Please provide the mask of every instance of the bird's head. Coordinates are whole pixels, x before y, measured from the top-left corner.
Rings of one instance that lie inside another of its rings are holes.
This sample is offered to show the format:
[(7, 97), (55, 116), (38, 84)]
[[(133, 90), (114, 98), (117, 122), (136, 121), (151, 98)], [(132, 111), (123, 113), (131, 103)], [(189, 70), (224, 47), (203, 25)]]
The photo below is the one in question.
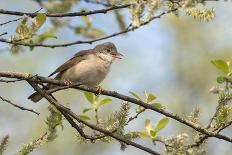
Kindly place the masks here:
[(95, 51), (97, 56), (104, 60), (111, 62), (115, 60), (116, 59), (122, 59), (122, 57), (123, 55), (118, 52), (116, 47), (113, 43), (109, 42), (105, 42), (107, 43), (100, 44), (94, 47), (94, 51)]

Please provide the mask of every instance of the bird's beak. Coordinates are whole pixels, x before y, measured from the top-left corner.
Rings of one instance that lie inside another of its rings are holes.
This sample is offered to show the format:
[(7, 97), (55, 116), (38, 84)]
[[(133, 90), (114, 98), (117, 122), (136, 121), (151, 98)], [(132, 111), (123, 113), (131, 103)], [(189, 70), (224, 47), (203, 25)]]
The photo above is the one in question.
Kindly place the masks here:
[(122, 59), (123, 55), (122, 54), (117, 52), (118, 53), (113, 53), (112, 55), (113, 57), (118, 59)]

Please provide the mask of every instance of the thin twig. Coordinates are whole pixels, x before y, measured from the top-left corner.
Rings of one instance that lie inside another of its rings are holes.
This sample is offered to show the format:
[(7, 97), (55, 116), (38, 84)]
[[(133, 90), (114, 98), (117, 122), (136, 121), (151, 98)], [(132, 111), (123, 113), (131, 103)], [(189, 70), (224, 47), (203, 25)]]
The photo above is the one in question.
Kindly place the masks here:
[(37, 112), (32, 109), (29, 109), (15, 104), (9, 100), (4, 98), (1, 96), (0, 95), (0, 99), (5, 102), (8, 103), (13, 106), (18, 108), (22, 110), (28, 111), (34, 113), (38, 115), (39, 115), (41, 114)]
[(129, 118), (126, 124), (130, 124), (128, 123), (132, 121), (137, 118), (138, 118), (138, 116), (146, 110), (144, 107), (143, 109), (138, 112), (137, 112), (135, 116)]
[(7, 33), (8, 32), (3, 32), (5, 33), (0, 34), (0, 36), (6, 35)]
[(0, 82), (9, 83), (17, 82), (22, 81), (24, 81), (24, 79), (20, 79), (10, 80), (0, 79)]

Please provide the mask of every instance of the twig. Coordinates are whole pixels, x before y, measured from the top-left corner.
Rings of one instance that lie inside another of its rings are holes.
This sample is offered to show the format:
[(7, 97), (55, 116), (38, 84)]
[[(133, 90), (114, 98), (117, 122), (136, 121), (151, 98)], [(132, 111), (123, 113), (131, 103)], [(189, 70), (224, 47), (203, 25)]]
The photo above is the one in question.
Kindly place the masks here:
[(137, 113), (135, 116), (129, 118), (126, 124), (130, 124), (128, 123), (132, 121), (137, 118), (139, 118), (137, 117), (147, 109), (144, 108), (138, 112)]
[(6, 24), (18, 21), (19, 20), (23, 18), (22, 17), (12, 20), (10, 20), (0, 24), (0, 26), (6, 25)]
[(8, 32), (3, 32), (5, 33), (0, 34), (0, 36), (6, 35), (7, 33)]
[[(201, 133), (209, 136), (210, 137), (215, 137), (229, 142), (232, 143), (232, 138), (216, 133), (212, 132), (198, 126), (191, 122), (187, 120), (182, 118), (176, 114), (174, 114), (166, 110), (158, 108), (152, 105), (128, 96), (121, 94), (118, 93), (114, 91), (104, 90), (102, 88), (101, 94), (113, 97), (126, 101), (130, 102), (143, 107), (146, 109), (149, 109), (153, 111), (157, 112), (175, 120), (187, 126), (188, 126)], [(45, 83), (49, 83), (62, 86), (67, 86), (65, 82), (56, 80), (49, 78), (39, 76), (35, 76), (32, 78), (28, 78), (34, 76), (32, 75), (27, 74), (27, 77), (28, 81), (36, 83), (41, 83), (41, 82)], [(25, 73), (13, 72), (0, 72), (0, 77), (16, 78), (21, 79), (25, 79)], [(85, 86), (72, 86), (69, 88), (76, 88), (74, 89), (82, 90), (94, 93), (100, 93), (95, 89), (97, 88), (92, 88)]]
[(28, 111), (34, 113), (38, 115), (39, 115), (41, 114), (37, 112), (32, 109), (29, 109), (15, 104), (11, 102), (11, 101), (6, 99), (1, 96), (0, 95), (0, 99), (5, 102), (8, 103), (13, 106), (18, 108), (22, 110)]
[(19, 81), (23, 81), (25, 79), (20, 79), (10, 80), (0, 79), (0, 82), (9, 83), (18, 82)]
[(124, 34), (128, 32), (133, 31), (141, 27), (146, 25), (155, 19), (161, 18), (164, 15), (169, 13), (174, 12), (178, 10), (178, 8), (177, 8), (167, 11), (164, 12), (156, 16), (155, 16), (149, 20), (145, 22), (141, 23), (140, 27), (134, 27), (130, 26), (125, 30), (103, 37), (91, 40), (85, 41), (80, 40), (68, 43), (58, 44), (31, 44), (20, 42), (16, 42), (1, 38), (0, 37), (0, 42), (8, 43), (10, 44), (26, 46), (31, 47), (45, 47), (49, 48), (64, 47), (71, 46), (79, 44), (91, 44), (95, 42), (103, 40), (114, 37), (119, 35)]

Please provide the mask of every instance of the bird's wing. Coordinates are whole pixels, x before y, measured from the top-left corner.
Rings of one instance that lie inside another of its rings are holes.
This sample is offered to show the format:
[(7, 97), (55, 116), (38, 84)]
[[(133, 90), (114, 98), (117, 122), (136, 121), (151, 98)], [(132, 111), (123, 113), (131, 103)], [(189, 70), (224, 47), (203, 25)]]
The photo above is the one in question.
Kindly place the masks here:
[(60, 66), (52, 73), (49, 75), (49, 77), (57, 73), (60, 73), (66, 70), (76, 64), (80, 62), (81, 61), (86, 59), (86, 53), (87, 55), (91, 53), (92, 53), (92, 49), (90, 50), (84, 50), (77, 53), (70, 59)]

